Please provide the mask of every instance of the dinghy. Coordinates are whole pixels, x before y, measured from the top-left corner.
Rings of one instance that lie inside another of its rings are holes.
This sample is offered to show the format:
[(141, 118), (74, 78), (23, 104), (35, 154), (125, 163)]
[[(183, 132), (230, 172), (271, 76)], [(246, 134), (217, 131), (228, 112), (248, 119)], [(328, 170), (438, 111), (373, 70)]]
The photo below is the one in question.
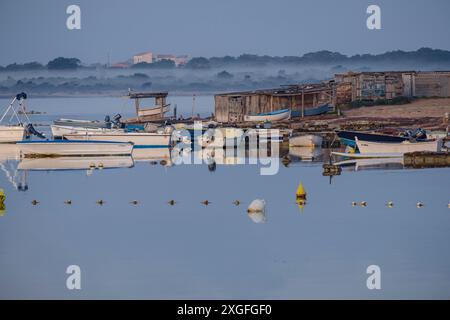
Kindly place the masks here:
[(309, 116), (314, 116), (324, 114), (330, 111), (331, 108), (329, 104), (324, 104), (317, 107), (309, 108), (304, 108), (303, 113), (302, 115), (302, 110), (294, 110), (291, 112), (291, 116), (294, 117)]
[(171, 134), (165, 133), (132, 132), (122, 132), (103, 131), (99, 132), (88, 132), (84, 134), (67, 134), (63, 137), (68, 140), (102, 141), (130, 142), (134, 144), (134, 147), (141, 148), (161, 148), (170, 146), (171, 140)]
[(170, 106), (171, 105), (167, 104), (162, 108), (159, 106), (158, 106), (151, 108), (143, 109), (139, 109), (137, 112), (138, 117), (153, 117), (158, 116), (162, 114), (164, 115), (166, 113), (170, 111)]
[(355, 138), (356, 144), (361, 154), (381, 154), (385, 153), (402, 155), (405, 153), (426, 151), (435, 152), (441, 151), (442, 145), (442, 139), (438, 139), (429, 141), (417, 141), (413, 142), (409, 141), (395, 142), (376, 142), (360, 140), (356, 137)]
[(308, 134), (310, 135), (303, 135), (291, 137), (289, 140), (289, 145), (295, 147), (312, 147), (321, 146), (322, 144), (323, 139), (321, 136)]
[(73, 127), (94, 128), (107, 128), (107, 124), (104, 122), (99, 121), (95, 120), (86, 120), (70, 119), (62, 118), (57, 120), (53, 121), (53, 124), (57, 126)]
[(103, 141), (75, 141), (53, 140), (48, 140), (46, 141), (22, 141), (17, 143), (21, 157), (45, 157), (68, 156), (84, 156), (121, 155), (131, 155), (133, 147), (132, 143), (125, 142)]
[(71, 134), (78, 134), (99, 133), (107, 132), (109, 133), (114, 132), (112, 133), (121, 132), (125, 132), (125, 130), (123, 129), (113, 129), (88, 127), (76, 126), (67, 126), (55, 125), (51, 125), (51, 129), (53, 137), (54, 138), (61, 138), (66, 135)]
[(262, 113), (254, 115), (245, 115), (244, 117), (244, 121), (253, 122), (261, 122), (270, 121), (272, 122), (286, 120), (290, 119), (291, 113), (290, 109), (281, 109), (283, 110), (278, 110), (266, 113)]

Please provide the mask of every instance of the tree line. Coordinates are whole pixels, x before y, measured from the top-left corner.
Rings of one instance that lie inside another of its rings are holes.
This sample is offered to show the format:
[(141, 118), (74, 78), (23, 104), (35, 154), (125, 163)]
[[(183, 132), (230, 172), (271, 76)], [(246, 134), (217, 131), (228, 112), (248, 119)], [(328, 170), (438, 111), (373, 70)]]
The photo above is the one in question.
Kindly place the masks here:
[[(200, 69), (219, 68), (229, 66), (252, 66), (257, 67), (275, 65), (308, 65), (313, 64), (330, 65), (360, 63), (370, 64), (387, 62), (392, 63), (409, 61), (414, 62), (437, 63), (450, 63), (450, 51), (438, 49), (422, 48), (415, 51), (407, 51), (397, 50), (379, 54), (358, 54), (349, 56), (336, 52), (324, 50), (297, 56), (276, 56), (247, 54), (243, 54), (236, 57), (232, 56), (214, 57), (195, 57), (188, 61), (186, 65), (177, 67), (173, 61), (169, 60), (164, 60), (152, 63), (141, 63), (129, 66), (132, 68), (167, 69), (181, 68)], [(69, 58), (59, 57), (50, 61), (45, 65), (38, 62), (30, 62), (22, 64), (13, 63), (6, 66), (0, 66), (0, 71), (42, 70), (40, 69), (57, 70), (75, 70), (83, 66), (78, 58)]]

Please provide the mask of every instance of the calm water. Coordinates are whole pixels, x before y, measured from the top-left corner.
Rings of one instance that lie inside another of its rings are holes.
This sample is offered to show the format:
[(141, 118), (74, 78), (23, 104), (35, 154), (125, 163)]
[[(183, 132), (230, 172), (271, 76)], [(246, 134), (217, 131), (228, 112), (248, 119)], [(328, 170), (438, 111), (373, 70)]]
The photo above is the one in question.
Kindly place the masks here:
[[(139, 160), (121, 162), (122, 168), (95, 170), (31, 170), (33, 164), (8, 159), (12, 154), (2, 147), (0, 183), (6, 194), (6, 209), (0, 219), (0, 298), (252, 298), (256, 299), (287, 298), (450, 298), (450, 224), (449, 193), (450, 169), (402, 169), (400, 165), (369, 170), (347, 168), (332, 180), (322, 175), (322, 162), (293, 162), (287, 167), (280, 164), (278, 175), (260, 176), (260, 165), (219, 165), (211, 172), (206, 165), (162, 165), (151, 161), (165, 159), (168, 163), (167, 152), (140, 155)], [(114, 114), (107, 107), (118, 102), (111, 98), (73, 99), (30, 99), (30, 109), (47, 111), (48, 115), (40, 116), (43, 123), (53, 116), (72, 114), (78, 109), (82, 115)], [(266, 223), (256, 223), (246, 212), (248, 204), (256, 198), (266, 199)], [(81, 290), (67, 290), (66, 285), (66, 267), (77, 264), (81, 269)], [(368, 290), (366, 267), (377, 264), (381, 269), (381, 290)], [(295, 202), (295, 193), (300, 180), (308, 193), (307, 205), (301, 210)], [(368, 203), (367, 207), (352, 207), (351, 201), (364, 201)], [(213, 102), (212, 97), (205, 97), (204, 113), (211, 112), (205, 106)], [(184, 108), (190, 112), (192, 99), (188, 99)], [(200, 204), (204, 199), (213, 202), (207, 206)], [(423, 208), (416, 208), (417, 201), (425, 203)], [(386, 206), (388, 201), (394, 201), (393, 209)], [(66, 199), (72, 199), (72, 205), (63, 204)], [(235, 206), (232, 201), (241, 200), (241, 205)], [(133, 200), (139, 200), (138, 206), (129, 203)], [(172, 207), (166, 201), (177, 200)], [(101, 199), (106, 202), (102, 205), (95, 203)], [(38, 200), (40, 204), (32, 205), (32, 200)]]

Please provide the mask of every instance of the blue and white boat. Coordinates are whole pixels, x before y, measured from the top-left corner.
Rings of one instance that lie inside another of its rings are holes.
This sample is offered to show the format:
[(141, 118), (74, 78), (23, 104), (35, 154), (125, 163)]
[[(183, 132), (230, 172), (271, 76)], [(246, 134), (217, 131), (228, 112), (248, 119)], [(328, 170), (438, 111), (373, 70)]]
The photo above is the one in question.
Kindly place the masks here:
[(291, 110), (289, 109), (280, 109), (282, 110), (271, 111), (273, 112), (262, 113), (254, 115), (245, 115), (244, 117), (244, 121), (252, 122), (264, 122), (268, 121), (273, 122), (278, 121), (287, 120), (290, 118), (291, 114)]
[[(303, 111), (303, 115), (306, 116), (314, 116), (324, 114), (330, 111), (331, 107), (329, 104), (324, 104), (317, 107), (309, 108), (305, 108)], [(292, 117), (301, 117), (302, 115), (302, 110), (293, 110), (291, 113)]]
[(408, 141), (409, 139), (414, 138), (419, 141), (424, 141), (428, 138), (426, 134), (423, 130), (419, 129), (414, 132), (405, 136), (393, 135), (384, 134), (376, 133), (350, 131), (340, 130), (335, 132), (343, 145), (349, 146), (356, 149), (356, 142), (355, 138), (364, 141), (384, 143), (400, 143), (404, 141)]

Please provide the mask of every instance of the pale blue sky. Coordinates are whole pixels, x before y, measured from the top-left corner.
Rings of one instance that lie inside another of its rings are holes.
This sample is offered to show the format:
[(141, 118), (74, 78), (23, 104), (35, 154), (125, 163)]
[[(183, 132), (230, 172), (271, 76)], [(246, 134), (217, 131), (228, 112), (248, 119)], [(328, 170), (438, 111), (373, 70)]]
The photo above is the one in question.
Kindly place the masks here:
[[(125, 60), (135, 53), (149, 50), (160, 53), (188, 54), (192, 56), (212, 56), (235, 55), (246, 53), (277, 55), (298, 55), (313, 51), (325, 49), (349, 54), (362, 53), (379, 53), (395, 49), (412, 50), (425, 46), (450, 50), (450, 20), (447, 16), (450, 11), (450, 0), (340, 0), (195, 0), (42, 0), (38, 1), (24, 0), (0, 0), (0, 65), (36, 60), (45, 63), (56, 56), (77, 57), (86, 62), (106, 62), (109, 52), (112, 62)], [(366, 28), (366, 9), (369, 4), (379, 4), (382, 11), (382, 30), (372, 32)], [(79, 4), (82, 12), (82, 29), (78, 31), (66, 30), (66, 7), (71, 4)]]

